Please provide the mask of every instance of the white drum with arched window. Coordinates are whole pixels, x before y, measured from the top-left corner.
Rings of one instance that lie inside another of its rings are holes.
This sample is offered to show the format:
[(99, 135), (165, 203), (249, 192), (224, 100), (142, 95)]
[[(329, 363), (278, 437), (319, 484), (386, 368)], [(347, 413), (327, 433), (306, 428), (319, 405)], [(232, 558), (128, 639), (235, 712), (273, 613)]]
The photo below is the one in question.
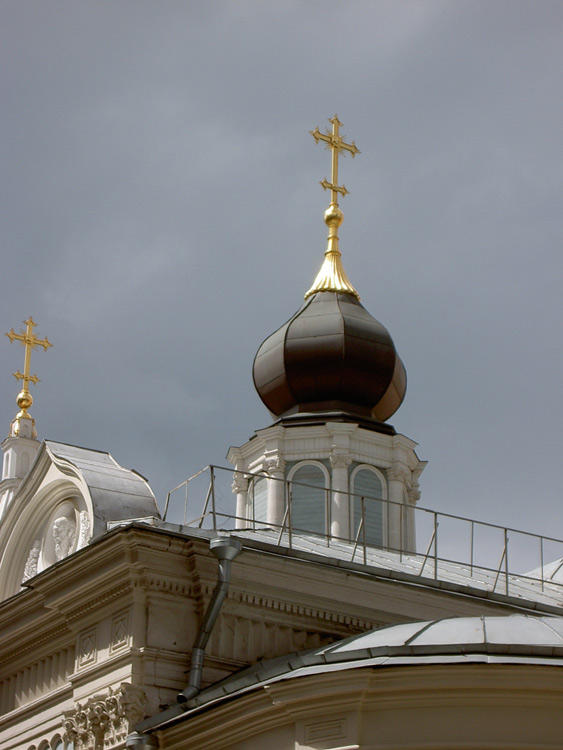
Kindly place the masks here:
[(326, 468), (316, 463), (299, 464), (289, 475), (291, 492), (291, 525), (293, 530), (297, 532), (307, 532), (325, 535), (327, 531), (326, 518), (327, 514), (329, 477)]
[(359, 532), (362, 515), (364, 519), (363, 527), (359, 535), (359, 540), (362, 544), (365, 534), (365, 540), (368, 545), (377, 546), (384, 546), (384, 504), (382, 500), (386, 499), (386, 490), (385, 481), (381, 473), (370, 467), (359, 466), (352, 474), (352, 489), (353, 497), (352, 520), (353, 538), (355, 539)]

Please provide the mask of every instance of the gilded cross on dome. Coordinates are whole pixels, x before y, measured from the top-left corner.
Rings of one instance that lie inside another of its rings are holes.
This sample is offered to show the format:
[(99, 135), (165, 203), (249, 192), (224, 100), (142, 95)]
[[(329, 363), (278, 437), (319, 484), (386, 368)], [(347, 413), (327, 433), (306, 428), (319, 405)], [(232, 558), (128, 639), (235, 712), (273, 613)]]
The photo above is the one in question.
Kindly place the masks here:
[(332, 124), (332, 132), (321, 133), (318, 127), (313, 131), (309, 131), (317, 143), (321, 141), (325, 142), (332, 152), (332, 166), (331, 183), (324, 179), (320, 182), (324, 189), (331, 189), (331, 203), (338, 206), (338, 193), (345, 196), (348, 192), (345, 186), (338, 186), (338, 161), (340, 152), (347, 151), (351, 153), (353, 157), (360, 152), (353, 140), (352, 143), (346, 143), (340, 132), (341, 123), (336, 115), (329, 120)]
[(345, 187), (338, 184), (338, 162), (340, 153), (347, 151), (354, 156), (360, 152), (353, 141), (348, 144), (340, 133), (340, 128), (342, 124), (336, 115), (329, 120), (332, 124), (332, 132), (321, 133), (318, 127), (313, 131), (309, 131), (317, 143), (322, 140), (332, 152), (332, 168), (331, 183), (325, 179), (320, 183), (324, 189), (331, 189), (331, 203), (325, 214), (325, 222), (329, 229), (328, 243), (323, 264), (312, 286), (305, 295), (305, 300), (317, 292), (325, 291), (350, 293), (359, 300), (359, 295), (348, 278), (341, 263), (339, 244), (338, 229), (343, 220), (343, 214), (338, 204), (338, 193), (344, 196), (349, 192)]
[(46, 337), (42, 340), (36, 337), (33, 329), (37, 326), (31, 317), (27, 320), (23, 322), (26, 324), (26, 330), (22, 330), (20, 334), (16, 334), (12, 328), (9, 333), (4, 334), (11, 340), (9, 342), (18, 341), (25, 347), (24, 368), (24, 372), (17, 371), (13, 373), (17, 380), (22, 380), (23, 386), (16, 400), (21, 410), (12, 423), (12, 436), (19, 436), (21, 431), (22, 424), (21, 419), (31, 420), (31, 435), (24, 435), (27, 437), (36, 437), (34, 420), (30, 416), (27, 411), (34, 401), (29, 391), (29, 384), (39, 382), (39, 378), (35, 375), (30, 375), (30, 368), (31, 350), (38, 346), (42, 346), (46, 352), (48, 348), (53, 346)]

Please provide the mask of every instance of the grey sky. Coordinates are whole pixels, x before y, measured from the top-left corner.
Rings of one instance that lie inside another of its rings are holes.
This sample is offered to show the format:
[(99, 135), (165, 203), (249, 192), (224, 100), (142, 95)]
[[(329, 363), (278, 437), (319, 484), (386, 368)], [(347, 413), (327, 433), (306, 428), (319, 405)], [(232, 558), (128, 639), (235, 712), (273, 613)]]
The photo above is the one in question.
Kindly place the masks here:
[[(344, 266), (368, 310), (390, 330), (409, 374), (408, 398), (390, 422), (420, 444), (418, 455), (430, 462), (422, 478), (422, 505), (563, 537), (560, 478), (562, 406), (562, 121), (563, 3), (543, 0), (392, 1), (227, 2), (4, 0), (0, 9), (3, 270), (0, 291), (2, 333), (32, 314), (56, 348), (33, 355), (32, 368), (40, 377), (32, 410), (41, 437), (111, 451), (118, 461), (147, 475), (161, 502), (167, 490), (209, 462), (225, 465), (224, 454), (271, 421), (252, 386), (251, 364), (259, 343), (297, 310), (322, 261), (326, 231), (322, 216), (329, 199), (317, 182), (330, 174), (329, 156), (307, 133), (336, 112), (363, 153), (342, 163), (341, 179), (351, 192), (342, 202), (345, 218), (340, 235)], [(0, 428), (7, 434), (19, 387), (10, 373), (23, 366), (22, 350), (5, 340), (0, 349)]]

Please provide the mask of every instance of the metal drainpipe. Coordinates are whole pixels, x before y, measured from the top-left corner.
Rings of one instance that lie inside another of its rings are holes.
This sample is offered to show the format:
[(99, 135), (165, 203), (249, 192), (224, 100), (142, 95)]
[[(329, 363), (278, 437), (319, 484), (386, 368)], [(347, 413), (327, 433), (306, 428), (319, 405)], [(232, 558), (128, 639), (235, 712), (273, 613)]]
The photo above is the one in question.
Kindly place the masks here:
[(242, 544), (240, 540), (229, 537), (222, 537), (211, 540), (210, 545), (210, 550), (217, 558), (219, 562), (218, 580), (213, 592), (192, 651), (191, 665), (188, 680), (188, 685), (177, 697), (178, 702), (184, 704), (200, 692), (205, 648), (217, 619), (230, 584), (231, 570), (231, 563), (241, 552)]

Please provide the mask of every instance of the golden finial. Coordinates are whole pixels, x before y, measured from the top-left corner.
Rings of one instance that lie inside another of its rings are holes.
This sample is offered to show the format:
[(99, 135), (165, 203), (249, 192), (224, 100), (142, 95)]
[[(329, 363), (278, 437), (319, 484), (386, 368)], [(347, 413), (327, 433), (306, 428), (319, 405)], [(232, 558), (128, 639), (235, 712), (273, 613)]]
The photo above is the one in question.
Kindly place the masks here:
[(25, 437), (36, 437), (35, 422), (29, 414), (27, 410), (32, 406), (33, 399), (29, 391), (29, 384), (39, 382), (37, 375), (30, 375), (30, 368), (31, 350), (37, 346), (42, 346), (46, 352), (48, 348), (53, 346), (46, 337), (42, 340), (36, 337), (33, 330), (36, 325), (31, 316), (24, 322), (28, 328), (19, 334), (14, 333), (13, 327), (6, 335), (9, 338), (11, 343), (15, 340), (20, 341), (25, 350), (24, 367), (24, 372), (17, 371), (13, 373), (17, 380), (22, 380), (23, 384), (22, 389), (18, 395), (16, 401), (20, 411), (12, 422), (11, 434), (16, 437), (20, 435), (21, 429), (23, 424), (21, 420), (30, 420), (31, 426), (31, 431), (25, 429), (24, 432), (32, 432)]
[(338, 160), (341, 152), (348, 151), (353, 157), (360, 152), (353, 141), (348, 144), (340, 133), (341, 123), (336, 115), (329, 120), (332, 124), (332, 132), (321, 133), (318, 126), (314, 131), (310, 131), (316, 142), (323, 141), (332, 152), (332, 167), (331, 182), (323, 179), (320, 183), (325, 190), (330, 188), (331, 194), (331, 203), (325, 214), (325, 222), (329, 228), (328, 243), (323, 264), (312, 286), (305, 295), (305, 299), (318, 291), (334, 291), (351, 293), (359, 300), (359, 295), (347, 277), (342, 265), (338, 241), (338, 228), (343, 220), (343, 214), (338, 204), (338, 194), (345, 195), (349, 192), (345, 186), (338, 185)]

